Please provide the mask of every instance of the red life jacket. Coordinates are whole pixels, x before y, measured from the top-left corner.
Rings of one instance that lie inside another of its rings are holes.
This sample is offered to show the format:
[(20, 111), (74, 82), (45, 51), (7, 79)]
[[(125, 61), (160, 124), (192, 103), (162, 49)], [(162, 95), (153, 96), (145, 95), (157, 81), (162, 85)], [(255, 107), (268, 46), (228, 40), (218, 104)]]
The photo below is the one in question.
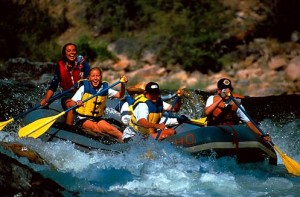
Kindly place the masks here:
[[(215, 109), (208, 117), (208, 125), (234, 125), (239, 124), (240, 119), (239, 118), (236, 113), (238, 106), (234, 103), (232, 102), (226, 106), (224, 102), (221, 102)], [(243, 98), (243, 96), (237, 94), (233, 94), (233, 97), (238, 98)], [(219, 97), (214, 97), (214, 103), (218, 98)]]
[(68, 69), (65, 62), (63, 60), (59, 60), (58, 62), (60, 73), (60, 84), (63, 89), (63, 90), (67, 90), (73, 87), (75, 83), (76, 83), (81, 79), (83, 79), (83, 74), (82, 67), (83, 69), (82, 61), (77, 63), (76, 64), (71, 70)]

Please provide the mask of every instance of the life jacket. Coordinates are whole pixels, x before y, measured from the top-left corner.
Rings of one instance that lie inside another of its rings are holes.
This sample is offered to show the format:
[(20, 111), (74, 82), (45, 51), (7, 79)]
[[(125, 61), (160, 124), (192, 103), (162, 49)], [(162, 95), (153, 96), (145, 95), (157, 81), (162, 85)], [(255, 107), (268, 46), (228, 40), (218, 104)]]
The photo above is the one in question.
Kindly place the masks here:
[(68, 69), (65, 61), (61, 60), (58, 61), (59, 68), (60, 74), (60, 84), (63, 90), (67, 90), (73, 87), (75, 83), (76, 83), (81, 79), (83, 79), (83, 66), (82, 61), (83, 63), (84, 59), (82, 56), (78, 56), (77, 59), (76, 63), (71, 70)]
[[(104, 115), (105, 110), (106, 106), (106, 102), (108, 95), (108, 90), (106, 90), (89, 100), (84, 103), (84, 105), (77, 108), (76, 111), (80, 116), (91, 117), (100, 117)], [(83, 81), (84, 88), (84, 92), (82, 97), (82, 101), (83, 101), (96, 94), (97, 94), (97, 90), (101, 88), (102, 85), (102, 89), (107, 89), (108, 87), (108, 83), (106, 82), (102, 82), (97, 88), (93, 88), (89, 81)]]
[[(237, 109), (238, 111), (238, 106), (232, 101), (226, 106), (224, 102), (220, 102), (218, 106), (215, 108), (211, 114), (207, 116), (208, 125), (238, 125), (240, 120), (236, 113)], [(239, 99), (244, 97), (242, 96), (237, 94), (233, 94), (233, 97)], [(220, 97), (214, 96), (213, 101), (216, 102), (219, 98)]]
[[(124, 104), (125, 103), (127, 102), (129, 106), (133, 104), (135, 100), (132, 96), (128, 95), (126, 96), (121, 100), (119, 101), (115, 108), (116, 111), (120, 112), (122, 107)], [(122, 113), (121, 115), (123, 115)]]
[[(161, 98), (155, 103), (154, 103), (146, 98), (143, 94), (136, 96), (135, 102), (130, 106), (130, 111), (132, 111), (133, 112), (139, 103), (146, 103), (149, 109), (148, 122), (158, 124), (162, 116), (163, 108), (163, 102), (161, 99)], [(148, 135), (154, 133), (156, 133), (155, 132), (154, 128), (147, 128), (140, 126), (137, 122), (137, 120), (133, 113), (132, 113), (130, 122), (130, 126), (135, 130), (140, 132), (144, 135)]]

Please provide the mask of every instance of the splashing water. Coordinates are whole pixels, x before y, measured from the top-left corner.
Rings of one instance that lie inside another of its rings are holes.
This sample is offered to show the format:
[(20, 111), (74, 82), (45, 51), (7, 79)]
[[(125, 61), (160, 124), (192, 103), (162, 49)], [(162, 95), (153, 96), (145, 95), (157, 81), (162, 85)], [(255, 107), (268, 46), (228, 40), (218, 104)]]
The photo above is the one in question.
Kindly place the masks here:
[[(287, 173), (282, 162), (278, 156), (278, 166), (270, 166), (266, 163), (237, 164), (235, 158), (227, 157), (216, 159), (213, 155), (209, 157), (194, 157), (173, 146), (167, 142), (158, 142), (154, 140), (138, 140), (130, 142), (130, 149), (120, 154), (101, 151), (82, 152), (76, 149), (70, 141), (43, 142), (39, 139), (21, 139), (16, 136), (18, 129), (18, 121), (11, 126), (0, 132), (0, 140), (4, 142), (15, 142), (20, 143), (39, 154), (45, 161), (46, 165), (40, 165), (29, 162), (27, 158), (20, 158), (1, 148), (1, 152), (7, 154), (45, 176), (57, 182), (68, 190), (76, 193), (80, 196), (184, 196), (203, 196), (207, 197), (224, 196), (299, 196), (300, 186), (300, 177), (295, 177)], [(300, 120), (296, 118), (285, 123), (277, 123), (270, 119), (263, 120), (260, 125), (263, 130), (269, 132), (275, 144), (282, 150), (298, 162), (300, 162), (299, 150), (300, 136)], [(184, 114), (189, 114), (193, 117), (200, 117), (203, 112), (202, 104), (199, 104), (199, 97), (191, 92), (187, 106), (183, 106)], [(39, 99), (30, 97), (28, 101), (30, 106)], [(19, 98), (23, 96), (15, 95)]]

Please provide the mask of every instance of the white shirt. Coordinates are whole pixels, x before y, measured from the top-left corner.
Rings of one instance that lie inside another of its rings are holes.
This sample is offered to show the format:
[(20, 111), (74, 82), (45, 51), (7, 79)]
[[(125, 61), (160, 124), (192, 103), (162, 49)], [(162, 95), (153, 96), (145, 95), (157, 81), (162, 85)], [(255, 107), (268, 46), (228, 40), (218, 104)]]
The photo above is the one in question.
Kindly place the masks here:
[[(249, 122), (250, 121), (248, 117), (244, 114), (242, 110), (238, 107), (237, 111), (236, 112), (237, 116), (245, 123)], [(213, 104), (213, 101), (214, 95), (212, 95), (207, 99), (206, 106), (207, 107), (208, 107)], [(240, 104), (240, 107), (244, 110), (245, 110), (243, 106)], [(225, 103), (225, 106), (229, 105), (227, 104), (229, 103)]]
[[(149, 109), (146, 103), (139, 103), (133, 112), (137, 120), (137, 121), (143, 118), (147, 119), (148, 121)], [(126, 127), (123, 133), (122, 139), (129, 138), (133, 137), (136, 133), (132, 128)], [(121, 121), (126, 125), (129, 125), (129, 122), (131, 118), (131, 115), (124, 115), (121, 117)], [(178, 124), (178, 122), (176, 118), (168, 118), (165, 124), (166, 125), (174, 125)], [(127, 111), (129, 111), (129, 106), (127, 102), (125, 102), (121, 108), (120, 112), (122, 115), (122, 112)], [(165, 102), (163, 102), (163, 109), (166, 110), (169, 108), (171, 108), (171, 105)], [(162, 117), (160, 121), (160, 123), (164, 122), (166, 117)]]
[[(142, 105), (138, 107), (137, 106), (135, 110), (137, 110), (137, 108), (140, 108), (138, 114), (139, 114), (139, 118), (136, 120), (142, 119), (140, 118), (144, 118), (147, 120), (149, 114), (149, 110), (147, 104), (143, 103), (141, 103), (137, 105), (144, 104), (146, 105)], [(127, 114), (121, 117), (121, 120), (124, 125), (129, 125), (129, 122), (131, 118), (131, 115)], [(169, 125), (174, 125), (178, 124), (178, 122), (176, 118), (168, 118), (166, 123), (164, 124)], [(122, 115), (122, 112), (129, 111), (129, 105), (126, 101), (122, 106), (120, 112)], [(163, 109), (166, 110), (171, 106), (171, 105), (165, 102), (163, 102)], [(165, 118), (166, 117), (162, 117), (159, 123), (164, 122)], [(135, 113), (134, 114), (137, 118), (137, 113)]]
[[(72, 98), (72, 100), (76, 102), (82, 99), (82, 97), (84, 93), (84, 85), (82, 85), (76, 92)], [(118, 92), (118, 91), (112, 89), (108, 89), (108, 98), (111, 98), (115, 96)], [(100, 89), (97, 91), (100, 92), (103, 88), (103, 84)], [(82, 119), (86, 117), (78, 116), (79, 119)]]
[(129, 122), (131, 118), (131, 115), (129, 114), (122, 115), (123, 112), (128, 112), (129, 110), (129, 106), (128, 102), (125, 102), (122, 106), (120, 112), (120, 113), (122, 116), (121, 115), (121, 120), (124, 125), (129, 125)]
[[(72, 98), (72, 100), (76, 102), (77, 101), (81, 100), (84, 93), (84, 86), (81, 86), (77, 91)], [(108, 89), (108, 98), (111, 98), (115, 96), (118, 92), (118, 91), (112, 89)], [(103, 88), (103, 84), (102, 86), (98, 91), (98, 92), (102, 90)]]
[[(147, 120), (148, 120), (149, 110), (149, 109), (146, 103), (139, 103), (136, 107), (133, 113), (134, 113), (134, 117), (135, 116), (137, 121), (138, 121), (143, 118)], [(163, 110), (167, 110), (170, 106), (171, 105), (165, 102), (163, 102)]]

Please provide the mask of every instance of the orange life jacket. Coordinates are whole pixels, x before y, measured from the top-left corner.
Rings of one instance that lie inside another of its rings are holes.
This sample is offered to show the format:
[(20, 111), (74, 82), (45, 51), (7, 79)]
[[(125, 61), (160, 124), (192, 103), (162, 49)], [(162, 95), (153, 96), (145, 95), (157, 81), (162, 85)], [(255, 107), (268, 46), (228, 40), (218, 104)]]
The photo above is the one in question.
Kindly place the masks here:
[[(237, 109), (238, 111), (238, 107), (232, 100), (226, 107), (225, 104), (223, 101), (219, 103), (219, 104), (207, 118), (208, 118), (208, 125), (234, 125), (239, 124), (240, 119), (239, 118), (236, 113)], [(236, 98), (245, 98), (242, 96), (237, 94), (233, 94), (233, 97)], [(214, 96), (213, 101), (216, 102), (219, 98), (220, 97)]]

